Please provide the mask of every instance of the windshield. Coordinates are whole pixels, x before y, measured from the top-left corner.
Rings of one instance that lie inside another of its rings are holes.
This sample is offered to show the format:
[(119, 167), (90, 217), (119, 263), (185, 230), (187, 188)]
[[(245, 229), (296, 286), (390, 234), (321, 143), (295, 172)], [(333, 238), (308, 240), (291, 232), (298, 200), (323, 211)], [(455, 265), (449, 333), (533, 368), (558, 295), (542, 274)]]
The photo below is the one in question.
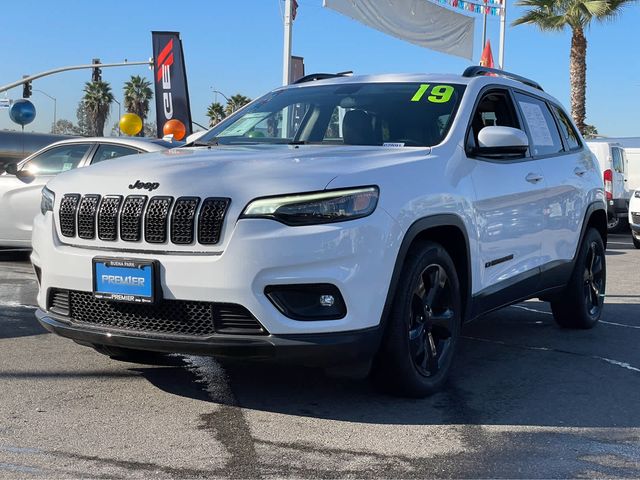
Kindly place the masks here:
[(296, 87), (272, 92), (257, 100), (235, 115), (224, 121), (204, 135), (198, 142), (225, 145), (268, 144), (298, 144), (357, 145), (421, 147), (435, 145), (441, 142), (448, 130), (464, 90), (464, 86), (451, 84), (389, 83), (363, 83)]

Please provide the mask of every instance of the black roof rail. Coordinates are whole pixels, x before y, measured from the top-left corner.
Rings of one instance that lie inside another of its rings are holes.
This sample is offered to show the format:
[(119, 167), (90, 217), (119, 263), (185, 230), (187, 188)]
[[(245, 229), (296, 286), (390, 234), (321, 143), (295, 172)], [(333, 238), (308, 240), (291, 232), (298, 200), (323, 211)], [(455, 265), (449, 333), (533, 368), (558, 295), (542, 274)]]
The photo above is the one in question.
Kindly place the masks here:
[(294, 84), (299, 84), (314, 81), (327, 79), (332, 78), (348, 76), (352, 75), (354, 71), (343, 71), (345, 72), (331, 73), (315, 73), (303, 76), (303, 77), (292, 83)]
[(539, 90), (544, 91), (540, 84), (527, 78), (508, 72), (498, 69), (480, 66), (471, 66), (466, 68), (462, 75), (464, 77), (472, 77), (486, 75), (494, 75), (518, 81)]

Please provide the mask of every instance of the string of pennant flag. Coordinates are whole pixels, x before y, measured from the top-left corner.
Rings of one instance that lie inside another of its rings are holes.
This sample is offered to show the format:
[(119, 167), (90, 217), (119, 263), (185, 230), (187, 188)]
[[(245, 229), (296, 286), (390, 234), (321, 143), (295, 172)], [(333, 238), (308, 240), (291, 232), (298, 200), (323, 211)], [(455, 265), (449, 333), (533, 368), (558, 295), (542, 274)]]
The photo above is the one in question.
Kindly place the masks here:
[(475, 13), (497, 16), (502, 15), (503, 9), (503, 0), (484, 0), (480, 2), (475, 2), (464, 0), (436, 0), (441, 4), (467, 11)]

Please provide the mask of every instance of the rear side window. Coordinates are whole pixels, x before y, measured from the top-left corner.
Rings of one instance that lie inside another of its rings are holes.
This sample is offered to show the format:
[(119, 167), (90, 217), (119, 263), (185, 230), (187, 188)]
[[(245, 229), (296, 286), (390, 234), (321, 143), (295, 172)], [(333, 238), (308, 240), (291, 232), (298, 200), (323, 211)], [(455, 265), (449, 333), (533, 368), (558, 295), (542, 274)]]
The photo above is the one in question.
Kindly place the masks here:
[(141, 153), (139, 151), (133, 148), (119, 145), (100, 144), (93, 158), (92, 164), (94, 164), (107, 160), (129, 155)]
[(559, 122), (560, 131), (564, 138), (569, 149), (570, 150), (579, 150), (582, 146), (575, 130), (572, 123), (562, 109), (555, 105), (552, 105), (552, 108), (555, 112)]
[(553, 116), (546, 103), (539, 99), (517, 92), (515, 96), (520, 108), (525, 123), (528, 129), (532, 143), (531, 150), (534, 156), (550, 155), (559, 153), (563, 151), (563, 145)]

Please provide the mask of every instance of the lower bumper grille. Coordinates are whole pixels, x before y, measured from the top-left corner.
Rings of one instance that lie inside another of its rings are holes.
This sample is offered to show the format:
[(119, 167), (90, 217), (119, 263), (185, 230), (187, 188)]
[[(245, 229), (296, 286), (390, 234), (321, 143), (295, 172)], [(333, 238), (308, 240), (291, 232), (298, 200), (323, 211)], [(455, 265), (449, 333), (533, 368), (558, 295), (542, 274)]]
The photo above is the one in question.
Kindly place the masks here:
[(141, 332), (190, 336), (209, 336), (215, 334), (227, 334), (264, 335), (269, 334), (245, 307), (235, 304), (177, 300), (163, 300), (154, 305), (134, 304), (113, 302), (94, 298), (92, 293), (72, 290), (52, 289), (49, 294), (49, 311), (68, 316), (73, 323), (84, 324)]
[(640, 213), (633, 213), (631, 214), (632, 218), (632, 223), (638, 225), (636, 224), (640, 224)]

